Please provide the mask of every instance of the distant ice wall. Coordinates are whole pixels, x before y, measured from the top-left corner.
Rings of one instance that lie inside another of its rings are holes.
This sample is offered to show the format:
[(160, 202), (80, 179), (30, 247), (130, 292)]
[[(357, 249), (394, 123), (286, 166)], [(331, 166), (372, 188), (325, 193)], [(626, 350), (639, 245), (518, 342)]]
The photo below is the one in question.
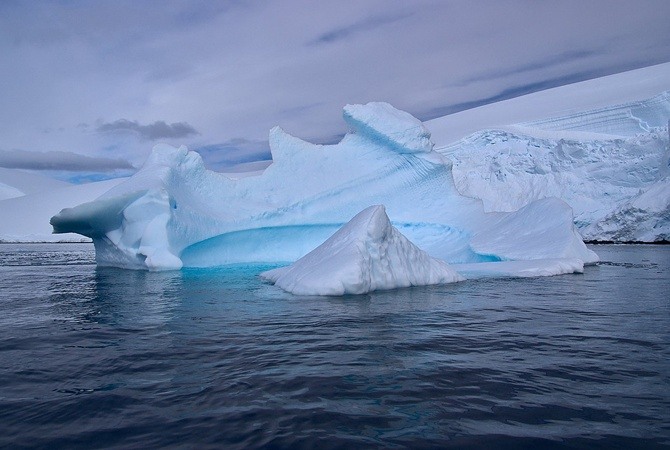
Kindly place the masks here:
[(536, 200), (549, 197), (560, 197), (573, 208), (577, 227), (586, 239), (597, 241), (637, 241), (650, 242), (667, 240), (670, 223), (667, 212), (659, 206), (638, 208), (629, 206), (638, 197), (648, 198), (654, 192), (660, 203), (668, 203), (666, 186), (670, 173), (670, 147), (668, 125), (670, 114), (670, 94), (665, 92), (650, 99), (552, 119), (509, 126), (499, 130), (484, 130), (436, 150), (453, 161), (453, 175), (457, 189), (464, 195), (483, 200), (486, 211), (514, 211)]
[(555, 131), (583, 131), (597, 133), (608, 134), (613, 136), (628, 137), (641, 133), (650, 132), (657, 128), (666, 128), (670, 114), (670, 91), (665, 91), (650, 99), (625, 103), (604, 108), (586, 111), (555, 118), (523, 122), (517, 125), (535, 129)]

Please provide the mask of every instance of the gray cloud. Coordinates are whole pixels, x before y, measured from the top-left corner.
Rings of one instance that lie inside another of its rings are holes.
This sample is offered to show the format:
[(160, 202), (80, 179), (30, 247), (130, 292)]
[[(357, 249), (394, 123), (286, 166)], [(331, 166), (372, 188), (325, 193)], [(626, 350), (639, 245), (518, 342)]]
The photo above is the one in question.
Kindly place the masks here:
[(163, 121), (157, 121), (152, 124), (145, 125), (141, 125), (136, 121), (131, 121), (124, 119), (120, 119), (110, 123), (102, 123), (96, 129), (99, 133), (130, 132), (136, 133), (143, 139), (150, 140), (154, 140), (172, 138), (181, 138), (199, 134), (192, 126), (185, 122), (179, 122), (168, 124)]
[[(449, 104), (438, 107), (430, 108), (424, 111), (419, 111), (415, 113), (420, 120), (425, 121), (466, 110), (497, 102), (506, 100), (539, 91), (600, 77), (632, 68), (626, 64), (626, 69), (621, 69), (617, 66), (611, 67), (603, 67), (596, 70), (581, 72), (555, 78), (542, 79), (532, 83), (524, 83), (516, 86), (512, 86), (494, 94), (486, 97), (460, 103)], [(646, 67), (643, 63), (637, 67)]]
[(40, 170), (90, 171), (105, 172), (120, 170), (134, 170), (133, 166), (127, 161), (120, 159), (114, 159), (99, 157), (90, 157), (70, 152), (57, 151), (45, 152), (32, 152), (21, 150), (0, 150), (0, 167), (17, 169)]
[[(0, 109), (0, 134), (4, 148), (67, 149), (94, 157), (115, 155), (139, 164), (159, 138), (198, 149), (214, 143), (228, 143), (229, 154), (264, 156), (255, 145), (232, 144), (231, 137), (242, 137), (249, 142), (265, 142), (269, 129), (278, 124), (293, 135), (320, 142), (347, 131), (340, 114), (343, 104), (385, 100), (422, 118), (455, 111), (536, 90), (639, 67), (670, 61), (670, 1), (646, 0), (642, 3), (625, 0), (565, 0), (558, 2), (522, 0), (479, 0), (475, 2), (428, 0), (344, 0), (314, 4), (311, 0), (255, 1), (162, 0), (98, 2), (73, 0), (66, 2), (0, 2), (0, 105), (11, 105)], [(181, 123), (155, 122), (155, 118), (178, 118)], [(123, 120), (94, 123), (98, 116)]]
[(539, 59), (527, 64), (516, 65), (506, 70), (497, 70), (490, 72), (478, 74), (462, 81), (461, 85), (466, 86), (472, 83), (506, 77), (513, 75), (539, 70), (545, 70), (549, 68), (566, 64), (566, 63), (580, 60), (595, 56), (603, 49), (594, 50), (571, 50)]
[(402, 13), (400, 14), (382, 15), (366, 18), (346, 26), (337, 28), (322, 34), (315, 39), (309, 42), (310, 45), (319, 44), (327, 44), (346, 39), (352, 36), (363, 32), (368, 33), (372, 32), (376, 29), (399, 21), (413, 15), (410, 13)]

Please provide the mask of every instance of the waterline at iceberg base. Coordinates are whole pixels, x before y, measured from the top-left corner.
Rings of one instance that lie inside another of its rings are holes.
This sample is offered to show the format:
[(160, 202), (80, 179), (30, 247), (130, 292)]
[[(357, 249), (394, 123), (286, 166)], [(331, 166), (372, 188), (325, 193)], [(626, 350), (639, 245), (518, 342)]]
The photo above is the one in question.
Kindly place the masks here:
[(357, 214), (372, 205), (384, 205), (394, 227), (415, 245), (432, 257), (454, 265), (464, 264), (470, 273), (481, 273), (471, 268), (481, 262), (486, 273), (513, 276), (523, 273), (552, 274), (542, 269), (562, 261), (579, 271), (579, 267), (597, 261), (597, 256), (586, 247), (573, 225), (572, 209), (559, 199), (549, 198), (534, 202), (515, 212), (485, 212), (481, 201), (460, 195), (454, 185), (449, 161), (433, 150), (430, 133), (418, 119), (385, 103), (369, 103), (365, 105), (346, 105), (343, 117), (351, 129), (337, 145), (316, 145), (301, 140), (276, 127), (269, 132), (273, 162), (261, 175), (235, 179), (207, 170), (198, 153), (159, 144), (138, 172), (94, 201), (64, 210), (50, 220), (55, 233), (74, 232), (93, 238), (97, 264), (133, 269), (166, 270), (188, 267), (208, 267), (239, 263), (291, 263), (312, 251)]

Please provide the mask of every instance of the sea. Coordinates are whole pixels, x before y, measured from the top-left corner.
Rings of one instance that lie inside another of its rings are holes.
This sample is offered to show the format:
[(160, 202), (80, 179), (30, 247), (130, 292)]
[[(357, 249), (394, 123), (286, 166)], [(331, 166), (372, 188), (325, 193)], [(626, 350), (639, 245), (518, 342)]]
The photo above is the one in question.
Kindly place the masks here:
[(236, 266), (155, 273), (96, 267), (92, 244), (1, 244), (0, 249), (0, 448), (109, 448), (246, 449), (257, 448), (640, 449), (670, 448), (670, 246), (640, 245), (592, 245), (603, 261), (579, 274), (529, 279), (479, 279), (441, 286), (419, 287), (345, 297), (303, 297), (287, 294), (256, 276), (265, 266)]

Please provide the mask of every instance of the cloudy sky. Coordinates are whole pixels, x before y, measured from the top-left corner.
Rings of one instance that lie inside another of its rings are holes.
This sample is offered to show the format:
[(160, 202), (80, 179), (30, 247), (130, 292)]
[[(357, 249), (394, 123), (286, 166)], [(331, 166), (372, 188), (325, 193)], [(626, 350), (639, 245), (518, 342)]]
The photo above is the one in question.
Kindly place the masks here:
[(276, 124), (290, 133), (314, 142), (332, 142), (347, 130), (340, 117), (343, 104), (385, 100), (424, 120), (504, 98), (644, 66), (670, 61), (670, 2), (666, 0), (571, 0), (551, 1), (529, 0), (446, 0), (230, 1), (198, 0), (0, 1), (0, 167), (42, 168), (97, 172), (122, 171), (141, 164), (155, 143), (165, 142), (201, 151), (211, 168), (219, 169), (234, 163), (268, 158), (267, 133)]

